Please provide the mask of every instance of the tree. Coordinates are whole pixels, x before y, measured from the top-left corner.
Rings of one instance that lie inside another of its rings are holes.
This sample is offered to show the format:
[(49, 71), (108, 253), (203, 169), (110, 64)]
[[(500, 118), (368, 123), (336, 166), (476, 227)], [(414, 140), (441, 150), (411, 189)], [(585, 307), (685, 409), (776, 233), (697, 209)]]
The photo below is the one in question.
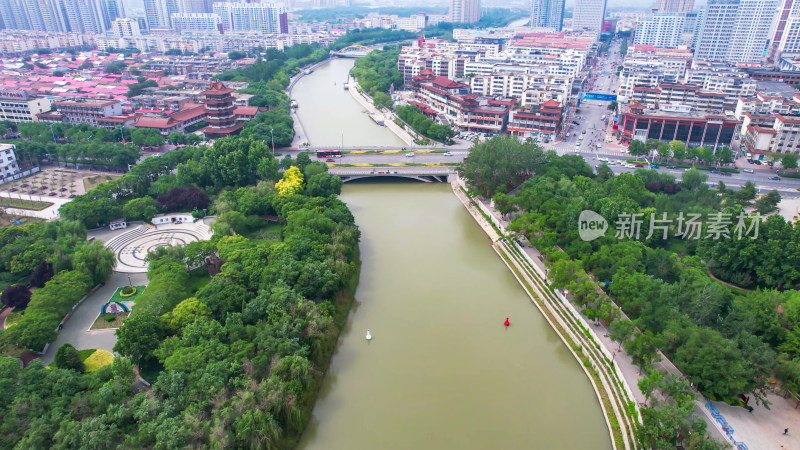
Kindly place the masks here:
[(301, 192), (303, 187), (303, 176), (299, 169), (294, 165), (285, 171), (282, 178), (275, 186), (278, 190), (279, 195), (284, 196), (290, 196)]
[(502, 192), (497, 192), (492, 198), (495, 207), (501, 214), (504, 217), (516, 209), (516, 206), (513, 202), (513, 198)]
[(105, 67), (105, 71), (106, 73), (115, 74), (121, 74), (123, 70), (127, 67), (126, 64), (120, 61), (116, 61), (109, 64)]
[(626, 319), (623, 319), (612, 322), (609, 333), (609, 337), (614, 341), (619, 343), (619, 350), (622, 346), (633, 334), (635, 330), (635, 326), (632, 321)]
[(210, 203), (210, 199), (206, 193), (194, 187), (183, 188), (181, 187), (171, 188), (166, 194), (158, 195), (157, 202), (162, 205), (168, 210), (172, 211), (181, 210), (190, 211), (194, 209), (206, 209)]
[(642, 156), (647, 154), (648, 152), (647, 146), (642, 142), (638, 140), (633, 140), (628, 148), (628, 152), (633, 156)]
[(608, 106), (608, 110), (613, 111), (615, 111), (616, 110), (618, 106), (618, 102), (616, 101), (611, 101)]
[(164, 332), (162, 322), (160, 318), (143, 310), (140, 314), (133, 313), (125, 322), (125, 325), (117, 330), (116, 334), (118, 338), (113, 350), (137, 363), (143, 357), (151, 354), (154, 349), (158, 348), (164, 336)]
[(208, 317), (213, 314), (206, 304), (194, 297), (190, 297), (182, 301), (170, 312), (162, 316), (170, 329), (176, 331), (181, 329), (193, 321), (201, 317)]
[(782, 167), (787, 170), (792, 169), (796, 169), (798, 166), (798, 155), (795, 153), (786, 153), (782, 155), (781, 160)]
[(84, 363), (81, 361), (79, 351), (69, 343), (64, 343), (57, 351), (54, 358), (54, 365), (59, 368), (73, 370), (82, 373), (85, 369)]
[(516, 186), (535, 173), (535, 171), (545, 159), (544, 151), (535, 143), (522, 143), (515, 137), (507, 135), (498, 135), (488, 140), (474, 145), (469, 155), (457, 169), (458, 173), (467, 180), (469, 185), (479, 189), (483, 195), (491, 197), (501, 189), (507, 191)]
[(708, 175), (705, 174), (694, 168), (685, 172), (682, 177), (681, 186), (685, 188), (693, 191), (697, 191), (702, 186), (706, 186), (706, 182), (708, 179)]
[(339, 195), (341, 192), (343, 182), (339, 176), (331, 175), (326, 172), (318, 173), (307, 180), (306, 193), (312, 197), (327, 197), (333, 195)]
[(667, 159), (669, 158), (673, 155), (672, 150), (669, 144), (663, 143), (659, 144), (657, 151), (660, 158)]
[(154, 147), (160, 146), (165, 141), (157, 129), (149, 128), (137, 128), (132, 133), (132, 138), (133, 144), (137, 146)]
[(24, 308), (29, 304), (31, 296), (30, 290), (24, 285), (19, 284), (17, 285), (10, 285), (3, 290), (0, 300), (5, 307)]
[(781, 195), (775, 190), (773, 190), (768, 193), (757, 200), (754, 205), (757, 211), (762, 214), (766, 214), (777, 210), (777, 206), (781, 199)]
[(126, 218), (131, 221), (139, 220), (143, 220), (147, 221), (152, 219), (158, 212), (158, 206), (156, 200), (151, 197), (147, 196), (145, 197), (132, 199), (126, 203), (123, 209), (123, 213)]
[(104, 282), (112, 273), (116, 260), (114, 253), (103, 245), (98, 239), (90, 243), (86, 243), (75, 248), (72, 258), (72, 264), (75, 269), (90, 275), (93, 284), (96, 285)]
[(31, 274), (27, 282), (33, 287), (43, 287), (47, 281), (49, 281), (54, 276), (53, 268), (52, 264), (46, 261), (42, 261)]
[(386, 94), (382, 92), (376, 92), (373, 96), (373, 101), (374, 105), (380, 108), (384, 108), (389, 109), (393, 104), (393, 99)]
[(168, 142), (178, 145), (185, 144), (187, 143), (187, 136), (180, 132), (176, 131), (170, 133), (167, 139)]
[(247, 57), (247, 53), (237, 51), (233, 51), (228, 53), (228, 58), (232, 60), (238, 60), (243, 59)]
[(673, 155), (676, 160), (685, 160), (687, 155), (686, 151), (686, 147), (685, 143), (677, 140), (672, 140), (669, 145)]

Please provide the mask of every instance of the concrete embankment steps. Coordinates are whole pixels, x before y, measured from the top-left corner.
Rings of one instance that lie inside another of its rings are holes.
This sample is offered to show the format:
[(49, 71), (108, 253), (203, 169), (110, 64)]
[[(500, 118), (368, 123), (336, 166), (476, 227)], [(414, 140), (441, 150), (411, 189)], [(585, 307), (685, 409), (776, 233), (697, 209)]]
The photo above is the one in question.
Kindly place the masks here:
[(140, 225), (113, 238), (106, 243), (106, 247), (113, 251), (117, 251), (119, 249), (131, 240), (144, 234), (149, 230), (145, 225)]
[[(550, 312), (541, 311), (556, 322), (553, 326), (559, 334), (563, 334), (579, 346), (576, 355), (580, 361), (580, 355), (586, 355), (602, 386), (602, 391), (598, 390), (598, 394), (606, 399), (601, 398), (601, 405), (605, 410), (610, 406), (620, 430), (622, 442), (617, 442), (612, 433), (615, 448), (636, 448), (635, 433), (636, 425), (628, 413), (628, 404), (630, 399), (625, 390), (620, 387), (617, 375), (613, 366), (607, 362), (607, 358), (597, 347), (598, 343), (586, 335), (584, 328), (556, 295), (551, 292), (549, 287), (514, 245), (508, 242), (497, 242), (496, 247), (511, 260), (510, 264), (515, 267), (522, 277), (521, 283), (528, 283), (533, 292), (543, 303), (540, 307)], [(570, 349), (576, 353), (575, 348)]]

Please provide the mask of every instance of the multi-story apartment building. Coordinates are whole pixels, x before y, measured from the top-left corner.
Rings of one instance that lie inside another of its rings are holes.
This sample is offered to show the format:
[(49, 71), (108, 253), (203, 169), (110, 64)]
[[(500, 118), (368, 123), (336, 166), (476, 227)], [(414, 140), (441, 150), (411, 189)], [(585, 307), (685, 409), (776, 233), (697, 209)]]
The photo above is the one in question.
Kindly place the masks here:
[(222, 27), (226, 31), (257, 31), (269, 34), (285, 34), (289, 32), (287, 11), (285, 6), (271, 3), (247, 3), (215, 2), (213, 6), (213, 12), (221, 18)]
[(561, 31), (563, 24), (563, 20), (565, 0), (531, 0), (530, 6), (531, 12), (531, 17), (530, 26), (535, 27), (552, 28), (557, 31)]
[(478, 21), (481, 16), (480, 0), (450, 0), (450, 5), (449, 12), (450, 22), (457, 23), (473, 23)]
[(171, 15), (172, 28), (178, 32), (194, 32), (217, 33), (221, 32), (221, 19), (217, 14), (201, 13), (180, 13)]
[(750, 124), (745, 127), (745, 131), (742, 140), (742, 144), (749, 153), (757, 155), (761, 155), (769, 153), (800, 153), (800, 115), (789, 116), (785, 116), (781, 114), (776, 114), (772, 117), (772, 123), (768, 124)]
[(649, 45), (662, 48), (676, 48), (680, 46), (690, 46), (694, 35), (697, 18), (697, 13), (665, 12), (656, 12), (651, 17), (639, 20), (637, 23), (634, 35), (634, 44)]
[(26, 91), (21, 90), (17, 91), (0, 90), (0, 120), (6, 120), (17, 123), (38, 121), (37, 115), (51, 109), (50, 99), (32, 96)]
[(618, 98), (621, 103), (626, 103), (633, 97), (634, 87), (645, 88), (656, 88), (662, 83), (678, 83), (684, 76), (686, 69), (687, 61), (682, 59), (669, 59), (653, 60), (649, 58), (626, 58), (623, 64), (623, 68), (620, 73), (620, 84), (618, 92)]
[(692, 65), (687, 71), (685, 78), (687, 83), (697, 86), (703, 90), (724, 93), (726, 96), (726, 107), (732, 107), (735, 103), (736, 98), (741, 96), (748, 97), (755, 94), (757, 86), (756, 80), (750, 78), (748, 73), (730, 64), (702, 61), (693, 61)]
[(15, 151), (15, 146), (11, 144), (0, 144), (0, 182), (4, 183), (20, 177), (21, 174), (19, 165), (16, 159)]
[(701, 60), (718, 61), (726, 61), (732, 63), (756, 63), (762, 60), (767, 49), (774, 19), (779, 9), (778, 0), (710, 0), (700, 16), (696, 46), (696, 57)]
[(606, 0), (576, 0), (573, 14), (572, 27), (575, 31), (583, 30), (597, 33), (598, 37), (601, 31), (606, 9)]
[(141, 35), (141, 33), (138, 22), (135, 20), (127, 18), (117, 18), (112, 22), (111, 27), (112, 34), (117, 38), (137, 36)]
[(487, 76), (474, 76), (469, 79), (470, 92), (478, 95), (494, 97), (505, 97), (519, 99), (518, 103), (522, 105), (537, 105), (552, 99), (560, 103), (564, 102), (569, 97), (572, 83), (572, 77), (535, 74), (515, 73), (495, 73)]
[(59, 123), (64, 122), (74, 124), (88, 124), (96, 127), (98, 119), (122, 114), (122, 102), (119, 100), (108, 100), (85, 98), (65, 101), (56, 101), (51, 103), (55, 111), (38, 114), (39, 121), (54, 123)]

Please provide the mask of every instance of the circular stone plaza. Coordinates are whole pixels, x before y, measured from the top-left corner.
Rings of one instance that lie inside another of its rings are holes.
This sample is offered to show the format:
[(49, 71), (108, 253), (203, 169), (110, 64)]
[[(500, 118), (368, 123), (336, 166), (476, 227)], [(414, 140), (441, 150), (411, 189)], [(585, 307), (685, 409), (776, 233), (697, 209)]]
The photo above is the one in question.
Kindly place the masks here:
[(116, 260), (115, 271), (127, 273), (147, 273), (148, 265), (145, 259), (148, 253), (160, 247), (175, 246), (183, 246), (193, 241), (208, 240), (211, 236), (209, 225), (214, 222), (214, 217), (206, 217), (195, 222), (171, 223), (152, 225), (141, 222), (130, 222), (127, 228), (112, 231), (107, 228), (93, 230), (88, 233), (90, 239), (98, 239), (114, 252)]

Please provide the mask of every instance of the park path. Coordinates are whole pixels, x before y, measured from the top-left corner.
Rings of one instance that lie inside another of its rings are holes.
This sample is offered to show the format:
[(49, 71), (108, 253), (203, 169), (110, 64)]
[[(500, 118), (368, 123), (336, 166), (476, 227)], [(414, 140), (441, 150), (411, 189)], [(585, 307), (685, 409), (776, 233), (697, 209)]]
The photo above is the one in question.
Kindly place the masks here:
[(52, 362), (58, 348), (65, 343), (69, 343), (79, 350), (96, 348), (106, 350), (113, 353), (113, 348), (117, 339), (114, 330), (100, 330), (88, 331), (94, 321), (99, 316), (101, 306), (106, 303), (118, 288), (129, 284), (129, 280), (134, 285), (147, 285), (147, 278), (145, 273), (124, 273), (114, 272), (104, 285), (88, 296), (86, 300), (79, 305), (65, 323), (56, 340), (50, 344), (45, 354), (40, 357), (45, 366)]

